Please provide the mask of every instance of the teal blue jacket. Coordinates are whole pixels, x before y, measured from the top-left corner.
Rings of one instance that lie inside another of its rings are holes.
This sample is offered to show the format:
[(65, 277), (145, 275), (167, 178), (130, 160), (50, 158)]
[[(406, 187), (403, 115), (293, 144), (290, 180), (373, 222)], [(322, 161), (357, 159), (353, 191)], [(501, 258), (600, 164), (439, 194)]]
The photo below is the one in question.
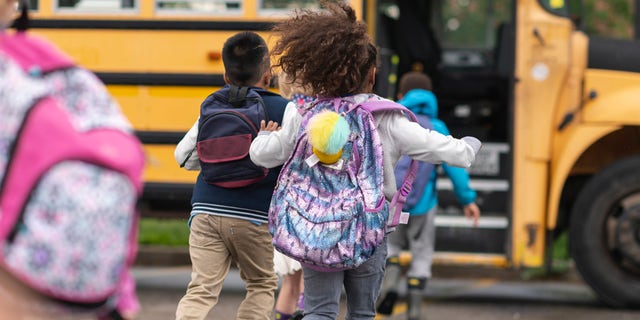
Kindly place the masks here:
[[(434, 130), (445, 135), (450, 135), (449, 130), (443, 121), (437, 118), (438, 110), (438, 106), (437, 99), (431, 91), (420, 89), (414, 89), (407, 92), (402, 99), (397, 102), (401, 104), (417, 114), (422, 114), (428, 116), (432, 123)], [(444, 163), (440, 165), (444, 172), (452, 182), (455, 195), (460, 204), (464, 206), (474, 202), (477, 196), (476, 191), (469, 186), (469, 175), (466, 169), (458, 167), (453, 167)], [(411, 215), (420, 215), (425, 214), (438, 205), (436, 185), (437, 179), (437, 170), (433, 170), (431, 176), (422, 196), (416, 205), (408, 210)]]

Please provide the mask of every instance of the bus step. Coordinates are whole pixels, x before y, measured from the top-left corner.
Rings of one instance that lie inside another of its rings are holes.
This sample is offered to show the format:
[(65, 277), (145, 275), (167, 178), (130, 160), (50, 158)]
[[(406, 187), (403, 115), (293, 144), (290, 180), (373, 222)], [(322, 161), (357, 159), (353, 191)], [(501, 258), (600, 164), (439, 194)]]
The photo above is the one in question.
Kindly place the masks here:
[[(499, 268), (508, 268), (510, 265), (506, 256), (501, 254), (475, 253), (449, 252), (435, 252), (433, 261), (434, 265), (453, 265), (476, 266), (483, 266)], [(408, 266), (411, 261), (411, 252), (405, 251), (400, 254), (400, 264), (403, 266)]]

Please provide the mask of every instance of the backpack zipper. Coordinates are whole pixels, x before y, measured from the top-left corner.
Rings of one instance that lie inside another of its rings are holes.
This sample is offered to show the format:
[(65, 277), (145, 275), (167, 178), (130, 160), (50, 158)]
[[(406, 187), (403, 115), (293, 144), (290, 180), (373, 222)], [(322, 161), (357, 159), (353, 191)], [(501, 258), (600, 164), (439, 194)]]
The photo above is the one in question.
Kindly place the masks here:
[[(255, 125), (248, 117), (243, 114), (239, 112), (233, 111), (219, 111), (221, 112), (216, 112), (211, 114), (204, 118), (204, 121), (200, 122), (203, 124), (206, 123), (209, 119), (215, 116), (226, 114), (234, 116), (240, 118), (241, 120), (249, 125), (253, 131), (254, 137), (258, 135), (258, 129)], [(198, 136), (200, 135), (201, 131), (201, 125), (199, 125), (199, 129)]]
[[(267, 109), (262, 98), (258, 98), (252, 97), (254, 98), (245, 98), (244, 101), (248, 101), (257, 102), (262, 106), (263, 116), (264, 114), (265, 121), (267, 124), (270, 120), (270, 119), (268, 115)], [(228, 100), (228, 99), (216, 92), (216, 93), (213, 94), (213, 98), (223, 103), (231, 106), (231, 105)], [(236, 107), (239, 108), (241, 107)]]

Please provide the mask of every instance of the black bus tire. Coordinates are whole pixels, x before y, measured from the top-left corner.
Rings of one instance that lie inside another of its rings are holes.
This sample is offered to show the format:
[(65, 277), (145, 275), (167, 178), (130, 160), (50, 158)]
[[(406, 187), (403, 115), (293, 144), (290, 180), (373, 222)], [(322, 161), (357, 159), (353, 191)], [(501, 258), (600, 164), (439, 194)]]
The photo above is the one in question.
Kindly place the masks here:
[[(610, 246), (611, 225), (610, 220), (622, 207), (622, 200), (633, 194), (640, 195), (640, 156), (635, 156), (618, 161), (592, 176), (578, 196), (572, 210), (569, 233), (570, 237), (570, 251), (577, 268), (584, 280), (595, 292), (603, 303), (611, 307), (622, 308), (640, 308), (640, 270), (621, 262), (620, 254)], [(634, 205), (640, 205), (639, 198)]]

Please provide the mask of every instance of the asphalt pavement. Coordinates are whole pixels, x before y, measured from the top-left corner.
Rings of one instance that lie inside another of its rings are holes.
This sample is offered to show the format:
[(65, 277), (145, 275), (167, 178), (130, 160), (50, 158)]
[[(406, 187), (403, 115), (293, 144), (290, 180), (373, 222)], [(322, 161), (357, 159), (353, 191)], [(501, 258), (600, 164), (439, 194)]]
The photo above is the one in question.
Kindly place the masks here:
[[(506, 312), (505, 306), (499, 303), (506, 300), (507, 309), (510, 303), (535, 302), (534, 309), (539, 305), (550, 304), (554, 307), (561, 306), (597, 306), (598, 302), (594, 294), (573, 271), (556, 277), (524, 280), (519, 272), (481, 267), (468, 267), (434, 266), (434, 278), (431, 279), (425, 291), (425, 308), (438, 319), (444, 319), (446, 312), (451, 312), (451, 303), (462, 303), (461, 307), (455, 307), (458, 313), (463, 312), (469, 308), (469, 303), (473, 301), (490, 302), (497, 305), (489, 308), (494, 316), (496, 311)], [(184, 293), (190, 278), (191, 269), (189, 265), (179, 266), (136, 266), (133, 270), (142, 307), (142, 311), (138, 320), (173, 319), (176, 306)], [(244, 296), (245, 288), (237, 270), (232, 268), (225, 282), (220, 300), (208, 319), (233, 319), (237, 309)], [(406, 304), (399, 303), (394, 312), (396, 316), (386, 317), (390, 320), (402, 319), (406, 309)], [(504, 316), (515, 319), (526, 313), (516, 307), (513, 312)], [(477, 304), (466, 312), (473, 315), (480, 306)], [(544, 315), (542, 318), (531, 317), (528, 319), (547, 319)], [(449, 304), (444, 306), (437, 310), (442, 303)], [(405, 295), (401, 288), (400, 296)]]

